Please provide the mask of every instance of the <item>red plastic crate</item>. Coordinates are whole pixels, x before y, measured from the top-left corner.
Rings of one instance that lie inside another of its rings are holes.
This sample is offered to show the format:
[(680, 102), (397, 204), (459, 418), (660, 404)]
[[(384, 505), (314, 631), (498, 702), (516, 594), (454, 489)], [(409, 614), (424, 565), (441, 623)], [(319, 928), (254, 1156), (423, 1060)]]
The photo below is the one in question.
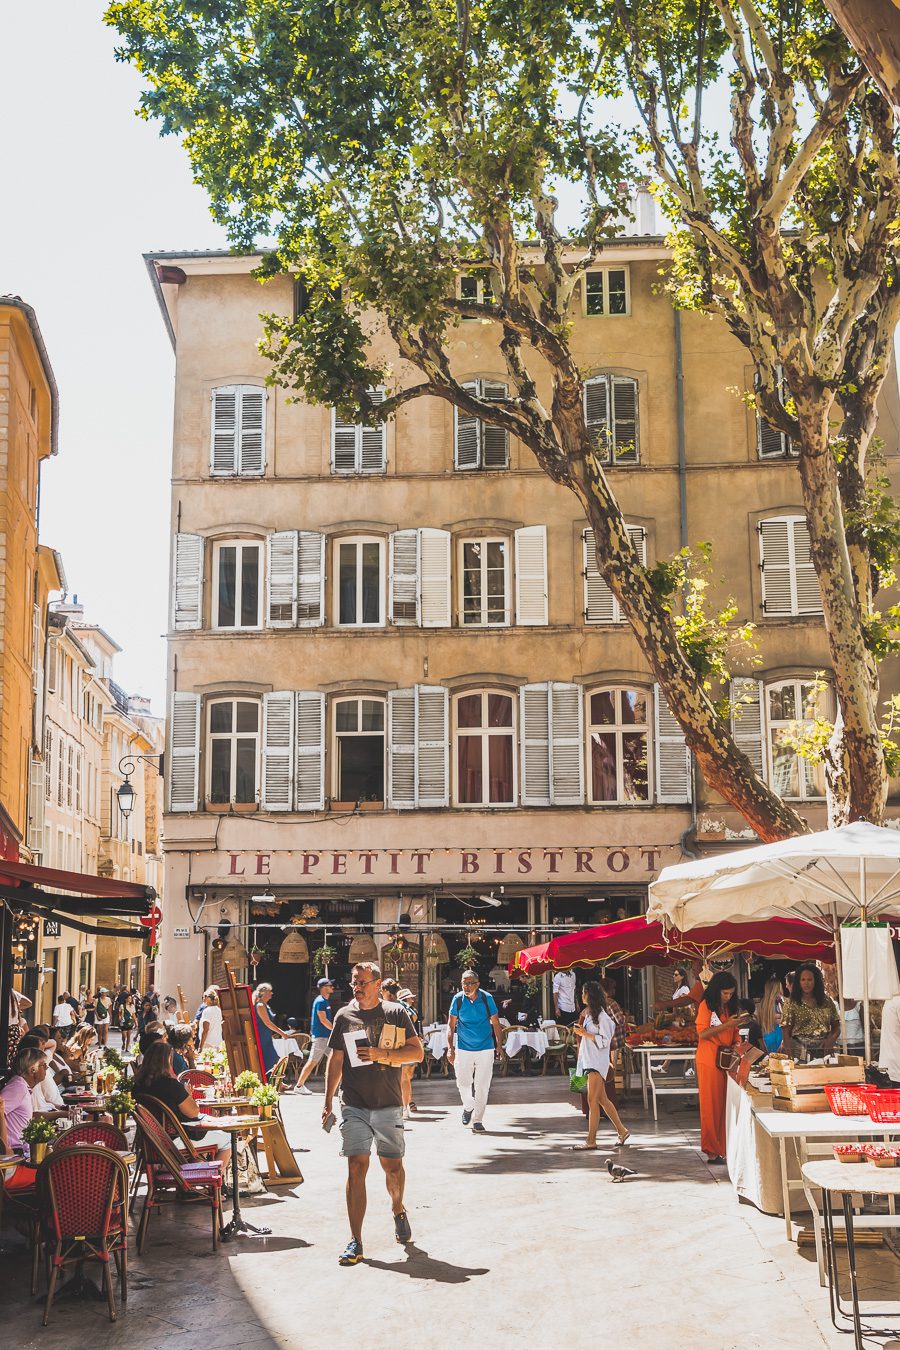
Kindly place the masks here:
[(871, 1119), (877, 1123), (900, 1125), (900, 1089), (870, 1089), (866, 1097), (866, 1108)]
[(866, 1115), (868, 1111), (867, 1096), (870, 1090), (869, 1086), (865, 1083), (848, 1085), (825, 1085), (824, 1088), (832, 1114), (839, 1116)]

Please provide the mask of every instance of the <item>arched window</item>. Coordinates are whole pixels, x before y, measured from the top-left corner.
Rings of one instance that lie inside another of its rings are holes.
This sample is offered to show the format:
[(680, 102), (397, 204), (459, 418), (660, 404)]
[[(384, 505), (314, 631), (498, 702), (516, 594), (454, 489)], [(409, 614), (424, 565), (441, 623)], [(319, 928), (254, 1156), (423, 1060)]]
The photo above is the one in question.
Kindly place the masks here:
[(650, 801), (649, 754), (649, 733), (651, 713), (651, 695), (649, 690), (614, 687), (592, 691), (588, 696), (588, 726), (590, 757), (589, 787), (591, 803), (615, 802), (630, 803)]
[(495, 691), (477, 691), (459, 695), (455, 701), (456, 755), (456, 805), (496, 806), (513, 804), (516, 799), (515, 763), (514, 700), (511, 694)]

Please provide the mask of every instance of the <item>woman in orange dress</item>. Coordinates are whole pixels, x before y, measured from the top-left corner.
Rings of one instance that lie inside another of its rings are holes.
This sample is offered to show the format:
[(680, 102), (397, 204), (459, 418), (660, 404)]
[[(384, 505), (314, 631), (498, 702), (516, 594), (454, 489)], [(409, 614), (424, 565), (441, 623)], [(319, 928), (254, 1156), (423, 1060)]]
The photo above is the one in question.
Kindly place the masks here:
[(711, 977), (699, 1006), (696, 1019), (698, 1039), (696, 1066), (699, 1097), (701, 1132), (701, 1147), (711, 1165), (725, 1164), (725, 1111), (727, 1080), (726, 1073), (716, 1065), (718, 1048), (731, 1046), (739, 1040), (739, 1026), (746, 1016), (740, 1013), (734, 976), (725, 971)]

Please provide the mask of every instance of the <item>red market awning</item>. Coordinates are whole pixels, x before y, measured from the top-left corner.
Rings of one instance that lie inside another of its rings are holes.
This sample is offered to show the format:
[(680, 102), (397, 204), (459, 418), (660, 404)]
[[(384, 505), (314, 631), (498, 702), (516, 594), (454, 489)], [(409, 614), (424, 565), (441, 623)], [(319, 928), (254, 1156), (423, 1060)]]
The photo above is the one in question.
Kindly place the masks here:
[(47, 886), (62, 891), (100, 898), (152, 900), (157, 897), (153, 887), (115, 879), (16, 862), (0, 861), (0, 886), (8, 880), (38, 887)]
[(684, 934), (639, 916), (560, 936), (546, 943), (521, 950), (509, 967), (510, 972), (517, 970), (529, 976), (551, 971), (591, 967), (598, 964), (637, 966), (664, 965), (678, 959), (722, 959), (733, 953), (747, 951), (772, 959), (834, 961), (834, 945), (829, 933), (801, 920), (780, 919), (719, 925), (693, 929)]

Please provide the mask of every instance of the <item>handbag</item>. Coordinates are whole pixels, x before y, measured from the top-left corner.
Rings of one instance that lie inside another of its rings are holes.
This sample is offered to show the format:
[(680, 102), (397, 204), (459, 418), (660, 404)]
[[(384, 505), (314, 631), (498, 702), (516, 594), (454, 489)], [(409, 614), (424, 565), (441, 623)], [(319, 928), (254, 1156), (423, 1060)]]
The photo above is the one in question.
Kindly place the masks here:
[(735, 1055), (733, 1048), (730, 1046), (718, 1046), (716, 1056), (716, 1067), (721, 1070), (727, 1072), (732, 1068)]
[(587, 1084), (587, 1074), (583, 1073), (578, 1073), (576, 1069), (570, 1072), (569, 1082), (570, 1090), (576, 1093), (580, 1093), (586, 1090)]

